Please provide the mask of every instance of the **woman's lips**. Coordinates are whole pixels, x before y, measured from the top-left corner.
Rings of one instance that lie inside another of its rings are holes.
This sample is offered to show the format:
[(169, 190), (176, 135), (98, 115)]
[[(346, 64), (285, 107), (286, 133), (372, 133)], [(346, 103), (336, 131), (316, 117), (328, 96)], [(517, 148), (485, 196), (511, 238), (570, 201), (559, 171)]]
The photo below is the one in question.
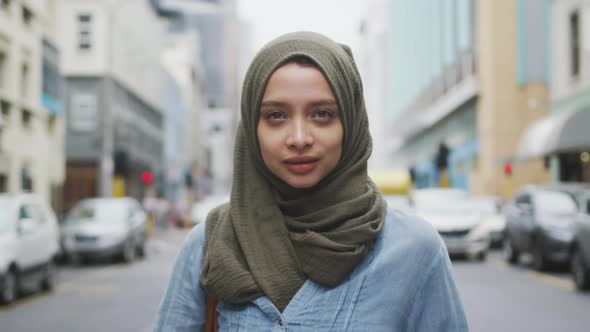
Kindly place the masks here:
[(306, 174), (312, 171), (317, 166), (318, 162), (318, 158), (313, 157), (309, 156), (302, 156), (298, 157), (293, 157), (285, 160), (284, 162), (288, 170), (293, 173), (301, 175)]

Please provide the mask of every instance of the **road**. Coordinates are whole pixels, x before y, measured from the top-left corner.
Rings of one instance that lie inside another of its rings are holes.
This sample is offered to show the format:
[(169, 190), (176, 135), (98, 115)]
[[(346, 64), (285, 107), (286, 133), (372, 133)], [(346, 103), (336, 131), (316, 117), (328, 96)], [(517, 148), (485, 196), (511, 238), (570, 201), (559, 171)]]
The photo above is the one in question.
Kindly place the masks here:
[(156, 236), (147, 243), (147, 259), (136, 261), (129, 265), (123, 263), (95, 262), (77, 267), (64, 266), (60, 269), (58, 285), (54, 291), (25, 296), (10, 306), (0, 306), (0, 332), (71, 331), (97, 332), (102, 331), (151, 331), (158, 306), (162, 296), (176, 255), (187, 231), (172, 231)]
[(557, 269), (549, 272), (537, 272), (528, 267), (529, 263), (525, 260), (514, 266), (509, 265), (504, 262), (500, 253), (492, 253), (485, 263), (454, 260), (453, 263), (456, 281), (464, 304), (471, 330), (476, 332), (507, 331), (555, 332), (578, 331), (588, 331), (590, 324), (590, 293), (582, 294), (575, 291), (568, 272)]
[[(61, 267), (59, 284), (54, 292), (29, 295), (10, 306), (0, 307), (0, 332), (71, 331), (151, 331), (155, 315), (169, 275), (174, 258), (187, 231), (172, 231), (159, 235), (148, 244), (148, 258), (130, 265), (99, 262), (79, 267)], [(587, 331), (590, 324), (590, 294), (581, 294), (574, 291), (568, 274), (564, 272), (537, 273), (528, 268), (526, 261), (516, 266), (510, 266), (504, 263), (499, 252), (490, 253), (487, 261), (483, 263), (460, 260), (453, 260), (454, 271), (460, 294), (464, 303), (471, 330), (476, 332), (499, 331), (525, 331), (540, 332)]]

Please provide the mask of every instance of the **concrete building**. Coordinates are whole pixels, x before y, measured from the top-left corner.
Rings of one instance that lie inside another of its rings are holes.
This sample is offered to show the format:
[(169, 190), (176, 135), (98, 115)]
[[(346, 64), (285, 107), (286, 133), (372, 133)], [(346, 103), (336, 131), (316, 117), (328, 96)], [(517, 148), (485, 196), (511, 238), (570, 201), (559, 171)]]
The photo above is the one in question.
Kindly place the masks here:
[(0, 131), (0, 192), (32, 191), (38, 193), (48, 201), (56, 210), (60, 209), (61, 188), (64, 180), (64, 141), (63, 116), (61, 98), (61, 81), (59, 75), (60, 49), (58, 43), (59, 2), (55, 0), (11, 0), (0, 2), (0, 106), (1, 110)]
[(201, 46), (194, 55), (196, 63), (202, 63), (201, 79), (203, 91), (204, 109), (200, 112), (191, 132), (194, 138), (190, 143), (191, 148), (197, 155), (191, 162), (195, 190), (198, 196), (212, 192), (228, 192), (231, 181), (231, 175), (233, 148), (233, 139), (236, 128), (239, 106), (239, 96), (238, 77), (240, 70), (240, 60), (245, 56), (242, 47), (244, 39), (237, 37), (243, 34), (243, 29), (238, 29), (239, 23), (236, 15), (235, 0), (211, 1), (158, 0), (152, 0), (162, 16), (171, 18), (170, 34), (198, 33)]
[(367, 10), (366, 17), (360, 29), (361, 39), (361, 46), (358, 50), (354, 50), (360, 72), (363, 79), (365, 99), (369, 120), (370, 131), (373, 139), (373, 153), (369, 161), (369, 169), (381, 169), (394, 168), (399, 166), (388, 151), (393, 149), (387, 136), (387, 127), (382, 125), (387, 118), (387, 93), (388, 89), (387, 66), (387, 53), (382, 50), (387, 43), (387, 26), (386, 22), (387, 12), (387, 0), (369, 0), (367, 4)]
[(166, 166), (166, 196), (173, 202), (185, 202), (192, 199), (187, 195), (189, 189), (195, 189), (193, 178), (197, 176), (194, 172), (193, 168), (205, 159), (206, 146), (201, 133), (204, 114), (206, 110), (206, 104), (204, 86), (204, 70), (202, 64), (197, 61), (200, 50), (200, 44), (198, 32), (194, 30), (169, 32), (167, 49), (163, 53), (162, 61), (165, 71), (165, 106), (166, 111), (165, 126), (164, 162)]
[(550, 157), (551, 173), (553, 181), (590, 182), (590, 135), (586, 132), (590, 121), (590, 2), (577, 0), (559, 0), (551, 2), (551, 28), (548, 32), (552, 42), (551, 47), (552, 51), (551, 94), (550, 114), (530, 125), (523, 135), (519, 149), (520, 157), (533, 160)]
[[(514, 163), (521, 134), (529, 124), (547, 114), (549, 107), (550, 56), (548, 35), (550, 6), (549, 1), (519, 0), (429, 0), (417, 2), (389, 2), (390, 97), (388, 108), (390, 118), (392, 138), (400, 148), (392, 152), (408, 166), (413, 166), (418, 186), (434, 186), (447, 183), (451, 186), (468, 189), (474, 193), (509, 197), (517, 186), (526, 183), (544, 182), (549, 180), (548, 163), (538, 160), (516, 163), (510, 176), (504, 172), (510, 169), (505, 163)], [(439, 153), (441, 144), (446, 146), (449, 154)]]
[(66, 82), (65, 94), (67, 121), (66, 129), (67, 173), (65, 196), (67, 209), (82, 197), (97, 196), (128, 195), (140, 198), (144, 195), (145, 186), (140, 179), (142, 172), (152, 172), (157, 187), (163, 176), (163, 115), (161, 53), (164, 47), (165, 23), (158, 17), (148, 0), (111, 1), (107, 0), (63, 0), (62, 40), (63, 58), (63, 72)]

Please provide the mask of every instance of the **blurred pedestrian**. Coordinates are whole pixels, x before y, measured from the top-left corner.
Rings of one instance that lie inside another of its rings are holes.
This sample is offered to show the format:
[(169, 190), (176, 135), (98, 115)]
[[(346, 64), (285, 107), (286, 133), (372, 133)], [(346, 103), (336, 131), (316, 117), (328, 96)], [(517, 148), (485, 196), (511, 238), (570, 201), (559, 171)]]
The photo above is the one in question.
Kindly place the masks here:
[[(467, 331), (467, 324), (451, 271), (447, 250), (433, 227), (425, 221), (386, 209), (385, 202), (367, 174), (367, 161), (371, 153), (371, 141), (361, 82), (350, 48), (316, 33), (300, 32), (285, 35), (267, 44), (255, 57), (245, 78), (241, 107), (241, 122), (237, 132), (231, 200), (210, 213), (205, 224), (197, 225), (188, 237), (178, 258), (160, 308), (156, 331), (201, 331), (212, 318), (220, 330), (261, 331), (280, 327), (293, 330), (376, 331)], [(214, 314), (207, 317), (206, 305), (218, 301)]]

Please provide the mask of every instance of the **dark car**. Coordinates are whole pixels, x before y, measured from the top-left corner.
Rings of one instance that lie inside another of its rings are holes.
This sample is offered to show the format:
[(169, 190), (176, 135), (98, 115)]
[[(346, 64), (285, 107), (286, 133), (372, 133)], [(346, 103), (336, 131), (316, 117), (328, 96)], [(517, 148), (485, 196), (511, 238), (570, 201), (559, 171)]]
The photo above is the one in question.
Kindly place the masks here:
[(542, 270), (553, 264), (565, 266), (570, 263), (572, 245), (574, 238), (574, 227), (579, 208), (577, 203), (567, 186), (552, 185), (548, 186), (536, 186), (530, 185), (523, 188), (517, 192), (513, 201), (507, 208), (507, 221), (504, 245), (504, 253), (506, 260), (510, 263), (516, 263), (521, 253), (530, 253), (532, 257), (532, 264), (535, 269)]
[(581, 212), (576, 220), (575, 225), (574, 242), (573, 240), (571, 259), (571, 269), (573, 278), (577, 289), (582, 290), (590, 290), (590, 190), (585, 193), (578, 196), (578, 200)]

